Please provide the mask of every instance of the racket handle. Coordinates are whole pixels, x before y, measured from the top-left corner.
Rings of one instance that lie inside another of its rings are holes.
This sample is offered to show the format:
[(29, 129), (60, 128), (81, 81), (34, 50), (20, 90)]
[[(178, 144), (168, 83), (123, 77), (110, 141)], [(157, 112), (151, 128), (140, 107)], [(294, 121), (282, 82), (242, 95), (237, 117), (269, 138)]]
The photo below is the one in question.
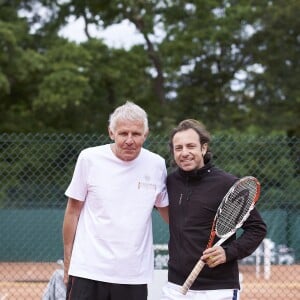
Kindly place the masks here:
[(190, 274), (184, 283), (181, 288), (181, 293), (184, 295), (186, 295), (187, 292), (205, 265), (205, 262), (200, 259), (194, 267)]

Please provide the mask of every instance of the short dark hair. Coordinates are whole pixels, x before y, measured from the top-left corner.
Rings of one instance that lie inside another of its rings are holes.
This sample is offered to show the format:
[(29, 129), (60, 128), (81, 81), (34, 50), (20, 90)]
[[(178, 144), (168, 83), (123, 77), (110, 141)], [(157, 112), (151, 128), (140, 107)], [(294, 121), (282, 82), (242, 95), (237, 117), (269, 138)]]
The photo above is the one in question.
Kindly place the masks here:
[(204, 161), (205, 163), (209, 161), (211, 159), (212, 155), (212, 154), (209, 147), (209, 143), (211, 140), (211, 136), (210, 134), (203, 123), (194, 119), (185, 119), (179, 123), (177, 127), (174, 128), (171, 132), (169, 140), (169, 144), (170, 150), (173, 155), (173, 138), (176, 133), (190, 129), (192, 129), (198, 134), (200, 143), (202, 145), (206, 143), (207, 143), (207, 151), (205, 155), (204, 156)]

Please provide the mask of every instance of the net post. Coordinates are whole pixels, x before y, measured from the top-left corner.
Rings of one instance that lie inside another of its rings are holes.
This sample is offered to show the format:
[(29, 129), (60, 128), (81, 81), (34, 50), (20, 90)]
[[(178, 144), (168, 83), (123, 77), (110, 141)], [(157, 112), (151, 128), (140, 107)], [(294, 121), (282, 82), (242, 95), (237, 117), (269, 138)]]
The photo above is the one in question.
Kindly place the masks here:
[(264, 279), (269, 280), (271, 276), (271, 250), (272, 242), (270, 239), (266, 238), (263, 240), (264, 250)]
[(259, 246), (255, 251), (255, 261), (256, 265), (255, 266), (256, 274), (256, 278), (259, 279), (260, 277), (260, 272), (261, 256), (261, 246)]

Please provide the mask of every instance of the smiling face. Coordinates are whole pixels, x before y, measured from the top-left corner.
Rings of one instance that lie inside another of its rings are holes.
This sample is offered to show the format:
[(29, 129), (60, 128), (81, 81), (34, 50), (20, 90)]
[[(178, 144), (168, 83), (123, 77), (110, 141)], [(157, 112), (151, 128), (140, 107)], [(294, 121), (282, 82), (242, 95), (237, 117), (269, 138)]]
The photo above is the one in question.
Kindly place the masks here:
[(173, 146), (173, 153), (174, 159), (179, 168), (183, 169), (185, 171), (190, 171), (198, 169), (204, 166), (204, 161), (203, 157), (207, 150), (207, 144), (200, 145), (200, 139), (198, 133), (193, 129), (186, 129), (188, 130), (179, 131), (174, 135), (172, 140)]
[(110, 128), (109, 133), (111, 139), (115, 142), (112, 146), (112, 150), (116, 156), (120, 159), (125, 161), (129, 161), (133, 160), (138, 156), (145, 141), (148, 133), (144, 129), (144, 125), (143, 121), (117, 120), (115, 128), (113, 132)]

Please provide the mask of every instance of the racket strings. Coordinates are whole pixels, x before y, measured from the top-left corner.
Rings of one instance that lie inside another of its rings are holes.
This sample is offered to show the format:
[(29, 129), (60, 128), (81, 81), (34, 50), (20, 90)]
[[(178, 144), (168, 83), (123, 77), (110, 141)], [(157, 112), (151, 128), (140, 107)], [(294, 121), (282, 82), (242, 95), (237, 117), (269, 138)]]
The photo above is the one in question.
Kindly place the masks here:
[(241, 182), (236, 186), (229, 190), (222, 205), (219, 209), (219, 215), (216, 222), (216, 232), (219, 237), (221, 237), (227, 234), (236, 228), (239, 223), (241, 223), (248, 214), (251, 207), (256, 196), (257, 190), (257, 184), (252, 180), (247, 180), (242, 182)]

